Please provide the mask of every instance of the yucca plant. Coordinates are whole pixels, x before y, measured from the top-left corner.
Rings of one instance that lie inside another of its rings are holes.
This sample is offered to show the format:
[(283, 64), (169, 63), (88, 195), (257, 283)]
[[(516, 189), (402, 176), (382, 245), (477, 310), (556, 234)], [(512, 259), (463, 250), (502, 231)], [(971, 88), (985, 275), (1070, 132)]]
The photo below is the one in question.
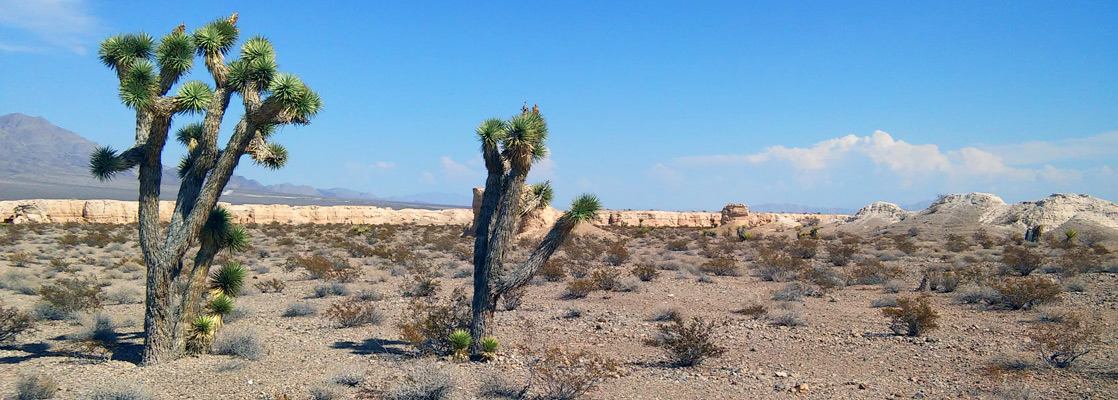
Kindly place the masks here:
[(1078, 237), (1078, 233), (1077, 231), (1072, 229), (1069, 229), (1064, 231), (1065, 237), (1065, 242), (1071, 244), (1075, 244), (1074, 240)]
[(482, 122), (476, 129), (487, 171), (486, 183), (477, 217), (474, 248), (474, 288), (470, 329), (472, 354), (482, 358), (482, 341), (490, 332), (490, 324), (499, 297), (526, 285), (579, 223), (595, 220), (601, 207), (598, 199), (594, 195), (585, 194), (576, 198), (569, 209), (557, 221), (525, 262), (517, 268), (509, 268), (503, 263), (520, 227), (521, 218), (528, 213), (547, 206), (554, 194), (549, 182), (532, 185), (525, 194), (525, 180), (533, 164), (547, 156), (548, 125), (536, 106), (529, 110), (525, 105), (519, 114), (506, 121), (494, 118)]
[(186, 353), (190, 355), (195, 355), (207, 352), (212, 344), (216, 335), (216, 331), (220, 323), (214, 316), (208, 315), (200, 315), (192, 320), (188, 329), (186, 341)]
[(458, 329), (450, 334), (449, 339), (454, 352), (453, 357), (458, 360), (465, 360), (469, 358), (469, 350), (472, 340), (469, 331), (462, 329)]
[(211, 283), (210, 287), (211, 295), (218, 297), (236, 297), (241, 291), (243, 287), (247, 273), (246, 269), (240, 264), (236, 262), (231, 262), (224, 265), (215, 272), (211, 277)]
[[(222, 251), (240, 251), (248, 246), (248, 234), (233, 222), (229, 212), (215, 205), (242, 156), (248, 154), (254, 162), (273, 169), (285, 165), (289, 152), (273, 141), (280, 126), (308, 124), (322, 107), (321, 97), (294, 75), (279, 72), (274, 48), (269, 40), (258, 36), (243, 42), (238, 53), (234, 51), (239, 35), (237, 15), (221, 18), (188, 32), (183, 25), (158, 39), (144, 33), (116, 35), (101, 42), (98, 59), (118, 75), (120, 102), (135, 111), (135, 144), (122, 151), (100, 146), (90, 157), (90, 173), (103, 181), (135, 167), (139, 172), (139, 241), (147, 271), (143, 365), (174, 360), (183, 355), (187, 325), (178, 322), (195, 320), (201, 313), (207, 277), (215, 255)], [(160, 227), (159, 198), (163, 170), (162, 155), (174, 121), (183, 115), (201, 115), (201, 121), (181, 126), (173, 137), (187, 150), (178, 167), (180, 182), (168, 227)], [(221, 126), (233, 95), (240, 95), (244, 110), (224, 147), (218, 143)], [(195, 58), (200, 56), (213, 84), (196, 81), (179, 82), (194, 68)], [(189, 248), (200, 246), (191, 263), (184, 261)]]
[(497, 352), (499, 349), (499, 342), (496, 338), (491, 336), (488, 336), (481, 339), (481, 353), (484, 358), (488, 360), (492, 360), (496, 358)]

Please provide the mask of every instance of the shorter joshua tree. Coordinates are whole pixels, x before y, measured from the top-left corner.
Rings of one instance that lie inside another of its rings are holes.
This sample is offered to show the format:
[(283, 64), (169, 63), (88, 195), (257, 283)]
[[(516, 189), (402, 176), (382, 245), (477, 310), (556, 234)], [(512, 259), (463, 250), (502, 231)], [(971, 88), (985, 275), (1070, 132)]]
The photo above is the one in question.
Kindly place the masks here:
[(547, 156), (546, 142), (548, 131), (547, 124), (536, 106), (530, 110), (525, 106), (518, 115), (506, 121), (495, 119), (486, 120), (476, 130), (482, 145), (482, 153), (488, 173), (476, 225), (474, 251), (474, 287), (470, 333), (472, 340), (471, 353), (479, 358), (485, 353), (483, 339), (490, 334), (490, 324), (498, 298), (527, 284), (571, 233), (578, 224), (595, 219), (601, 204), (595, 196), (586, 194), (577, 197), (569, 209), (556, 222), (524, 264), (516, 268), (505, 268), (505, 255), (510, 249), (519, 230), (521, 218), (528, 213), (548, 205), (553, 195), (550, 185), (546, 183), (531, 186), (525, 191), (525, 181), (533, 163)]

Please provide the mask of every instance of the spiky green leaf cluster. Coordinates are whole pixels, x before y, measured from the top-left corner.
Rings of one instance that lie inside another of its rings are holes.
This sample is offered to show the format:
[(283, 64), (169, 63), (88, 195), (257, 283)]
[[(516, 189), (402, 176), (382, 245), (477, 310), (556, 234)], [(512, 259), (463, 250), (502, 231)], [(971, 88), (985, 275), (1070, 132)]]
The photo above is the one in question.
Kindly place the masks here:
[(208, 54), (226, 54), (230, 50), (237, 39), (239, 31), (234, 24), (227, 19), (222, 18), (212, 22), (195, 30), (192, 37), (196, 47), (197, 54), (204, 56)]
[(549, 180), (531, 185), (530, 190), (531, 195), (540, 199), (539, 207), (546, 207), (553, 201), (554, 191)]
[(288, 159), (288, 150), (283, 146), (276, 143), (269, 143), (268, 145), (269, 156), (255, 161), (261, 165), (273, 170), (281, 168), (285, 165)]
[(148, 107), (154, 98), (158, 83), (154, 65), (147, 59), (133, 61), (132, 65), (126, 72), (120, 84), (120, 95), (121, 99), (125, 105), (134, 109), (142, 109)]
[(219, 316), (225, 316), (231, 314), (234, 309), (234, 300), (228, 296), (222, 295), (213, 296), (207, 303), (206, 306), (207, 311), (212, 315)]
[(267, 89), (275, 78), (279, 67), (276, 62), (274, 48), (266, 38), (256, 36), (247, 40), (241, 47), (241, 58), (229, 64), (229, 85), (236, 90), (242, 90), (247, 87), (251, 86), (261, 89)]
[(205, 84), (199, 81), (189, 81), (180, 88), (178, 94), (174, 98), (177, 107), (184, 110), (192, 113), (204, 111), (212, 99), (213, 94), (210, 88)]
[(270, 101), (278, 101), (283, 108), (284, 112), (292, 116), (293, 123), (306, 123), (318, 113), (322, 106), (321, 98), (294, 74), (285, 73), (276, 78), (268, 88), (271, 92)]
[(532, 161), (538, 161), (547, 156), (546, 140), (548, 135), (548, 128), (545, 120), (541, 115), (533, 113), (523, 113), (508, 120), (506, 131), (502, 139), (502, 144), (507, 154), (530, 153)]
[(486, 336), (481, 339), (480, 343), (482, 352), (489, 354), (495, 354), (499, 349), (499, 341), (494, 337), (490, 336)]
[(129, 69), (136, 60), (147, 60), (152, 54), (152, 50), (154, 43), (154, 38), (144, 32), (136, 34), (122, 34), (108, 38), (101, 42), (98, 53), (100, 61), (111, 69), (122, 71)]
[(204, 129), (202, 123), (192, 123), (181, 127), (176, 134), (176, 140), (181, 144), (185, 146), (192, 151), (202, 138)]
[(170, 74), (177, 77), (191, 69), (193, 64), (195, 49), (194, 43), (191, 37), (184, 33), (176, 30), (162, 37), (155, 51), (155, 57), (159, 65), (161, 73)]
[(247, 274), (247, 270), (240, 264), (233, 261), (222, 266), (211, 275), (211, 281), (210, 288), (215, 297), (225, 297), (232, 298), (237, 296), (243, 287)]
[(108, 146), (103, 146), (95, 149), (91, 156), (89, 168), (92, 175), (100, 181), (108, 181), (117, 173), (123, 169), (123, 161), (118, 155), (116, 150)]
[(481, 123), (478, 127), (476, 132), (483, 146), (497, 146), (504, 137), (506, 128), (506, 122), (496, 118), (491, 118)]
[(464, 350), (468, 348), (471, 344), (472, 338), (468, 330), (463, 329), (459, 329), (454, 331), (450, 334), (449, 339), (453, 349), (456, 351)]
[(210, 315), (202, 315), (197, 317), (191, 322), (190, 329), (190, 334), (202, 337), (211, 337), (216, 331), (219, 324), (215, 317)]
[(601, 205), (599, 199), (595, 196), (591, 194), (583, 194), (573, 200), (570, 209), (563, 215), (575, 223), (588, 222), (597, 218), (597, 214), (601, 209)]

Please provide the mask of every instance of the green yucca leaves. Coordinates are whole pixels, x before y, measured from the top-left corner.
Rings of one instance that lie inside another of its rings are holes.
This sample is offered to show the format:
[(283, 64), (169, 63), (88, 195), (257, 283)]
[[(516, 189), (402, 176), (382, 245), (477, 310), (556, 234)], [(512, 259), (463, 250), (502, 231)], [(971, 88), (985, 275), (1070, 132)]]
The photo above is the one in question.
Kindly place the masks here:
[(158, 82), (154, 72), (155, 66), (148, 60), (144, 59), (135, 61), (126, 73), (124, 78), (121, 82), (120, 89), (120, 97), (125, 105), (134, 109), (139, 109), (146, 108), (152, 100)]
[(232, 313), (234, 308), (234, 300), (228, 296), (222, 295), (219, 295), (212, 297), (206, 305), (206, 309), (213, 315), (222, 316), (228, 315)]
[(195, 30), (192, 36), (196, 49), (198, 55), (217, 54), (226, 54), (230, 50), (237, 39), (239, 32), (235, 25), (227, 19), (219, 19)]
[(152, 54), (152, 47), (154, 43), (154, 38), (144, 32), (136, 34), (123, 34), (108, 38), (101, 42), (99, 49), (99, 58), (101, 62), (111, 69), (118, 70), (128, 70), (136, 60), (141, 60), (150, 58)]
[(491, 118), (481, 123), (477, 128), (476, 132), (483, 146), (497, 146), (504, 136), (506, 128), (506, 122), (496, 118)]
[(462, 329), (458, 329), (451, 333), (449, 337), (450, 342), (454, 350), (459, 351), (467, 349), (471, 345), (472, 338), (469, 331)]
[(184, 84), (180, 89), (178, 94), (174, 99), (177, 106), (182, 109), (191, 113), (204, 111), (209, 104), (212, 98), (212, 90), (205, 84), (198, 81), (191, 81)]
[(203, 315), (195, 318), (191, 323), (190, 330), (192, 334), (204, 337), (212, 336), (215, 333), (218, 326), (218, 320), (213, 316), (207, 315)]
[(243, 287), (247, 272), (243, 266), (235, 262), (231, 262), (223, 265), (211, 275), (211, 292), (215, 294), (215, 298), (220, 296), (231, 297), (235, 297)]
[(162, 73), (168, 73), (179, 75), (191, 69), (193, 62), (195, 48), (192, 38), (184, 33), (176, 30), (162, 37), (160, 42), (155, 51), (155, 57)]
[(482, 352), (489, 354), (494, 354), (498, 351), (499, 347), (499, 342), (496, 338), (491, 336), (481, 338), (483, 339), (480, 342)]
[(123, 162), (117, 154), (117, 151), (108, 146), (96, 148), (91, 156), (89, 167), (91, 174), (100, 181), (109, 181), (115, 174), (123, 169)]
[(531, 185), (530, 192), (534, 197), (538, 197), (540, 200), (539, 207), (542, 208), (548, 206), (553, 201), (554, 191), (549, 181), (550, 180)]
[(211, 211), (200, 233), (201, 239), (205, 242), (219, 245), (226, 242), (234, 224), (232, 223), (230, 214), (227, 209), (221, 206), (215, 206)]
[(322, 105), (321, 98), (301, 81), (298, 77), (292, 74), (281, 74), (274, 79), (269, 88), (272, 93), (268, 100), (277, 101), (283, 106), (284, 110), (288, 112), (294, 117), (292, 122), (304, 123), (318, 113)]
[(223, 249), (229, 252), (236, 253), (245, 251), (249, 247), (250, 241), (250, 237), (246, 229), (239, 225), (232, 225), (225, 242), (223, 244)]
[(269, 156), (258, 160), (254, 159), (258, 163), (266, 168), (275, 170), (281, 168), (286, 164), (288, 157), (288, 153), (286, 148), (279, 144), (273, 143), (269, 143), (267, 146), (270, 154)]
[(241, 46), (241, 58), (245, 60), (252, 61), (265, 58), (269, 58), (274, 60), (275, 55), (274, 46), (265, 37), (257, 35), (250, 38)]
[(176, 140), (181, 144), (185, 146), (191, 151), (198, 143), (201, 139), (203, 134), (203, 125), (200, 123), (192, 123), (184, 126), (179, 129), (176, 134)]
[(570, 208), (564, 215), (575, 223), (588, 222), (597, 218), (597, 212), (601, 210), (601, 205), (599, 199), (595, 196), (591, 194), (583, 194), (574, 199)]

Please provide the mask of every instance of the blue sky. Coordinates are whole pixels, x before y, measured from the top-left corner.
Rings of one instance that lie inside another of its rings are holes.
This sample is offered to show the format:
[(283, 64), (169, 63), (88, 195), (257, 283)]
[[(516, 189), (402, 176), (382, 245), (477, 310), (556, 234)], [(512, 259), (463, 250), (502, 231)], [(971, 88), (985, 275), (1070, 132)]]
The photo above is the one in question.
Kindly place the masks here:
[[(1008, 201), (1034, 200), (1055, 192), (1078, 192), (1118, 201), (1118, 2), (785, 2), (555, 2), (547, 5), (522, 2), (179, 2), (175, 3), (0, 0), (0, 111), (38, 115), (100, 143), (127, 148), (132, 138), (134, 115), (118, 101), (116, 76), (96, 61), (97, 41), (114, 33), (145, 31), (158, 37), (184, 22), (188, 30), (238, 11), (242, 38), (261, 33), (274, 41), (281, 70), (297, 74), (324, 97), (325, 109), (310, 126), (286, 128), (278, 138), (292, 153), (288, 167), (274, 173), (244, 162), (237, 172), (262, 182), (348, 188), (388, 196), (427, 192), (465, 193), (485, 180), (473, 127), (486, 118), (512, 116), (524, 102), (539, 103), (551, 126), (551, 157), (535, 167), (530, 180), (552, 179), (560, 205), (583, 191), (597, 193), (608, 208), (714, 210), (729, 202), (855, 207), (879, 200), (906, 204), (934, 198), (937, 194), (978, 191), (997, 193)], [(168, 145), (166, 163), (175, 164), (182, 149)], [(225, 125), (232, 126), (239, 114), (229, 114)]]

